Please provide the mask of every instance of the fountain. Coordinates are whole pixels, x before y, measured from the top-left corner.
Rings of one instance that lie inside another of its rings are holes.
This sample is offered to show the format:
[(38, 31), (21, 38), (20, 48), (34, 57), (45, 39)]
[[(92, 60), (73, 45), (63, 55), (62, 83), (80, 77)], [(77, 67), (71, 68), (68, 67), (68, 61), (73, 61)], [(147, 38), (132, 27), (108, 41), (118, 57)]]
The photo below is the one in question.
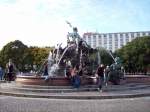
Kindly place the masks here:
[(71, 85), (69, 75), (68, 78), (66, 74), (68, 71), (67, 67), (69, 66), (72, 70), (76, 65), (80, 73), (81, 85), (92, 84), (93, 84), (93, 78), (88, 74), (93, 75), (89, 73), (88, 73), (86, 69), (91, 65), (88, 57), (89, 55), (89, 50), (91, 49), (86, 42), (82, 39), (78, 33), (78, 29), (75, 27), (73, 27), (73, 31), (72, 33), (68, 33), (67, 38), (67, 46), (63, 49), (61, 48), (61, 44), (57, 45), (58, 46), (54, 51), (49, 53), (48, 59), (43, 63), (47, 63), (48, 76), (47, 74), (45, 77), (41, 71), (44, 65), (45, 64), (43, 64), (41, 68), (38, 72), (31, 75), (29, 76), (28, 74), (27, 76), (23, 74), (19, 75), (17, 75), (15, 82), (17, 83), (32, 85), (43, 85), (58, 86)]
[[(93, 94), (86, 96), (85, 97), (85, 93), (80, 95), (80, 94), (76, 96), (76, 94), (68, 94), (68, 92), (94, 91), (96, 90), (97, 92), (97, 78), (93, 76), (91, 76), (95, 74), (94, 70), (95, 70), (93, 63), (96, 61), (91, 60), (93, 57), (92, 53), (97, 53), (97, 58), (96, 63), (101, 65), (101, 59), (100, 52), (96, 50), (95, 49), (96, 52), (88, 46), (86, 42), (82, 39), (78, 33), (78, 32), (77, 28), (73, 28), (73, 33), (68, 33), (67, 38), (67, 46), (63, 49), (61, 48), (61, 44), (57, 45), (57, 48), (50, 52), (48, 57), (43, 63), (40, 68), (38, 72), (34, 73), (21, 73), (16, 76), (15, 84), (14, 82), (10, 83), (5, 83), (0, 85), (0, 90), (1, 88), (0, 94), (25, 97), (29, 97), (50, 98), (63, 98), (61, 99), (68, 98), (73, 98), (77, 99), (77, 98), (81, 99), (86, 97), (88, 99), (94, 98), (93, 99), (101, 98), (101, 95), (97, 94), (98, 96), (93, 95)], [(110, 76), (110, 81), (116, 84), (120, 83), (120, 80), (121, 62), (119, 58), (114, 58), (110, 51), (107, 51), (114, 61), (114, 62), (110, 67), (109, 78)], [(69, 76), (69, 71), (75, 67), (78, 66), (77, 68), (79, 72), (78, 72), (81, 83), (81, 87), (79, 88), (78, 89), (79, 86), (74, 89), (74, 85), (72, 86), (71, 80)], [(127, 83), (138, 82), (146, 83), (145, 82), (149, 84), (150, 80), (148, 76), (141, 77), (126, 76), (127, 80)], [(117, 91), (117, 89), (112, 88), (112, 86), (104, 88), (104, 90), (108, 91), (108, 89)], [(112, 96), (108, 96), (108, 97), (112, 98), (114, 95)], [(104, 100), (107, 97), (107, 96), (104, 96)], [(45, 72), (43, 72), (43, 67), (45, 70)], [(124, 99), (124, 95), (121, 95)], [(127, 86), (123, 86), (123, 88), (126, 87)], [(120, 86), (118, 90), (121, 91), (120, 90)], [(120, 98), (120, 97), (120, 93), (118, 97)], [(55, 93), (56, 94), (51, 94), (51, 93)], [(57, 94), (57, 93), (61, 93), (62, 94)], [(67, 92), (67, 94), (64, 93)], [(116, 94), (115, 97), (116, 99)]]

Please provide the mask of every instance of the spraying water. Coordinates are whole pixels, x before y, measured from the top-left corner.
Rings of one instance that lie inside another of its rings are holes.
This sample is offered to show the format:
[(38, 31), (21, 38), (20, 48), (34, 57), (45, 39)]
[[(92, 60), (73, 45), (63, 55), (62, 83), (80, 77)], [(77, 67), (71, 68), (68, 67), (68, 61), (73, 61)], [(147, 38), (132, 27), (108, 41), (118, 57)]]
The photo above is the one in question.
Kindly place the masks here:
[(98, 65), (102, 64), (101, 63), (101, 58), (99, 50), (97, 53), (98, 59)]
[(106, 50), (110, 56), (111, 56), (114, 61), (115, 63), (116, 61), (114, 57), (110, 51), (108, 50)]
[(71, 45), (65, 49), (59, 60), (57, 64), (59, 65), (64, 55), (69, 48), (74, 47), (74, 45)]

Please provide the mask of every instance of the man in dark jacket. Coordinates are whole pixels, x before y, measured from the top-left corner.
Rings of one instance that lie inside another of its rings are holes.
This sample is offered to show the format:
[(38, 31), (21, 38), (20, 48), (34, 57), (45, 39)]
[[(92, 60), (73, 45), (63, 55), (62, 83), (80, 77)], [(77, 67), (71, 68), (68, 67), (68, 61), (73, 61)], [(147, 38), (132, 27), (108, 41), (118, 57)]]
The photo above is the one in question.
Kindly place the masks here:
[(98, 76), (98, 91), (99, 89), (102, 93), (102, 87), (104, 80), (104, 71), (105, 69), (103, 64), (99, 65), (99, 66), (96, 71), (96, 73)]
[(7, 69), (6, 73), (7, 72), (8, 81), (10, 81), (14, 80), (14, 76), (13, 76), (16, 68), (12, 62), (12, 60), (10, 58), (9, 61), (6, 65), (6, 71)]

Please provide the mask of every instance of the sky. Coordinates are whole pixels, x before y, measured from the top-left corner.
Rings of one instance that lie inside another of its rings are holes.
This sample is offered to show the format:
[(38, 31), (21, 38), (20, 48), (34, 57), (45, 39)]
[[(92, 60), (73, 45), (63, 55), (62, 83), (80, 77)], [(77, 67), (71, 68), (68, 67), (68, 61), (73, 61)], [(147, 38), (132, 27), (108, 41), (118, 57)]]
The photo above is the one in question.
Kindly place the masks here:
[(55, 46), (58, 44), (63, 43), (64, 47), (66, 44), (66, 37), (67, 33), (73, 31), (65, 21), (69, 21), (72, 25), (72, 26), (77, 27), (81, 36), (86, 32), (95, 32), (104, 33), (123, 32), (146, 31), (150, 31), (150, 0), (0, 0), (0, 50), (5, 45), (11, 41), (18, 40), (22, 41), (25, 45), (30, 46), (37, 46), (41, 47), (50, 46)]

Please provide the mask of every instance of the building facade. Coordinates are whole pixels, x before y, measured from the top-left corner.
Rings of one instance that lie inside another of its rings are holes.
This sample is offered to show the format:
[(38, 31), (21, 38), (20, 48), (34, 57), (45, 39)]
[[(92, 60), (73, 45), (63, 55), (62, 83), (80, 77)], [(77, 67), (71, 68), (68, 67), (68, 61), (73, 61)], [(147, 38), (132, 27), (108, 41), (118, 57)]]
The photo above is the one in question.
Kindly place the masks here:
[(113, 52), (118, 49), (125, 45), (129, 42), (130, 42), (134, 39), (138, 37), (149, 36), (150, 36), (150, 31), (143, 31), (139, 32), (127, 32), (111, 33), (94, 33), (90, 32), (86, 33), (83, 34), (83, 40), (85, 40), (89, 46), (90, 45), (92, 48), (103, 47), (108, 50), (111, 50)]

